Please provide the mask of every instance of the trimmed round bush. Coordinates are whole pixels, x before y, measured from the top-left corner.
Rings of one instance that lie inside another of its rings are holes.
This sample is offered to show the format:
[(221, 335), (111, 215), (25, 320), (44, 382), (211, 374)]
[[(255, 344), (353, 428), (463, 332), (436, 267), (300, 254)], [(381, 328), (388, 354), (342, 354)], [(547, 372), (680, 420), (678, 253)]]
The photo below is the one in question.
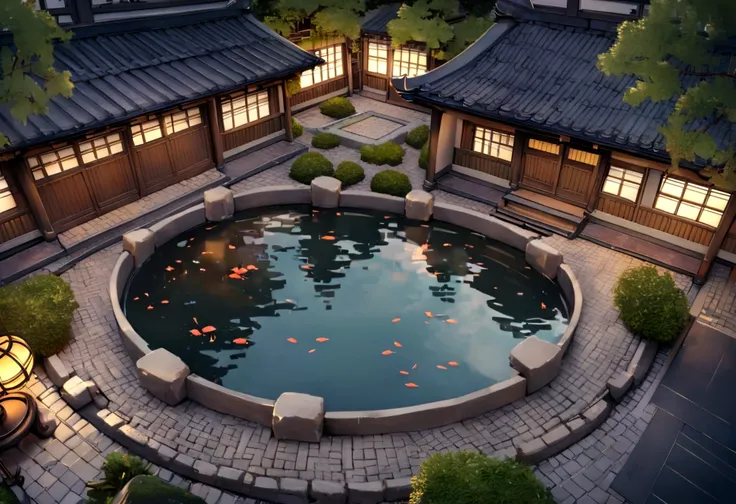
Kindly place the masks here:
[(117, 452), (112, 452), (106, 457), (103, 467), (104, 478), (102, 481), (88, 482), (86, 486), (90, 488), (89, 495), (91, 503), (104, 503), (108, 502), (136, 476), (151, 476), (151, 464), (134, 455), (124, 454)]
[(406, 174), (393, 170), (383, 170), (374, 175), (371, 181), (371, 191), (401, 197), (405, 197), (412, 189), (410, 181)]
[(320, 112), (325, 115), (337, 119), (341, 119), (347, 117), (356, 113), (355, 107), (353, 105), (346, 97), (335, 97), (320, 103)]
[(315, 152), (308, 152), (296, 158), (290, 169), (289, 175), (292, 179), (304, 184), (311, 184), (312, 180), (320, 176), (333, 176), (334, 172), (332, 163), (322, 154)]
[(403, 148), (395, 142), (390, 141), (379, 145), (365, 145), (360, 148), (361, 160), (376, 165), (385, 165), (396, 166), (402, 163), (405, 152)]
[(316, 148), (325, 149), (331, 149), (336, 147), (340, 145), (340, 138), (336, 135), (331, 133), (321, 132), (314, 135), (311, 142), (311, 145)]
[(58, 353), (68, 344), (73, 313), (79, 306), (69, 285), (59, 277), (54, 275), (38, 275), (17, 284), (0, 287), (0, 313), (5, 330), (10, 334), (16, 335), (24, 339), (36, 354), (47, 357)]
[(364, 169), (358, 164), (350, 161), (343, 161), (336, 168), (334, 176), (342, 182), (342, 187), (345, 188), (356, 184), (362, 181), (365, 177)]
[(538, 481), (529, 467), (511, 459), (502, 461), (474, 452), (458, 452), (456, 453), (434, 454), (421, 465), (419, 473), (412, 478), (412, 491), (409, 504), (555, 504), (551, 492)]
[(621, 319), (631, 332), (645, 339), (653, 340), (662, 343), (672, 342), (680, 333), (683, 329), (689, 316), (688, 302), (686, 296), (676, 285), (671, 275), (665, 272), (660, 275), (656, 268), (650, 265), (646, 265), (626, 271), (619, 276), (614, 292), (614, 303), (619, 310)]
[(407, 135), (406, 139), (406, 143), (412, 147), (418, 149), (422, 148), (423, 145), (428, 142), (429, 136), (429, 127), (426, 125), (422, 125), (418, 127), (411, 130)]
[(421, 148), (418, 161), (420, 168), (427, 170), (428, 166), (429, 144), (427, 140)]
[(183, 489), (166, 482), (159, 478), (154, 476), (145, 476), (141, 475), (133, 478), (128, 483), (119, 493), (119, 504), (206, 504), (206, 501), (201, 498), (190, 493)]
[(293, 137), (296, 138), (300, 137), (303, 134), (304, 130), (303, 126), (294, 118), (292, 116), (291, 120)]

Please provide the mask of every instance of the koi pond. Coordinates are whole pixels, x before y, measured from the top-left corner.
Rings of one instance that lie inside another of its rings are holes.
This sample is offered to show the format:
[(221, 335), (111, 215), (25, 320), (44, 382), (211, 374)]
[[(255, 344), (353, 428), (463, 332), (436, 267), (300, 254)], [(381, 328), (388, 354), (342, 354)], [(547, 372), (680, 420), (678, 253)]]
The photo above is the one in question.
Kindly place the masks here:
[(152, 349), (162, 347), (179, 356), (198, 375), (234, 390), (275, 401), (282, 392), (301, 392), (324, 397), (326, 411), (374, 410), (402, 407), (458, 397), (487, 387), (516, 374), (509, 364), (509, 351), (523, 339), (533, 335), (553, 343), (560, 339), (568, 324), (568, 310), (559, 287), (526, 264), (523, 253), (470, 231), (440, 222), (419, 223), (400, 216), (369, 211), (291, 206), (266, 208), (236, 214), (235, 220), (193, 228), (164, 245), (132, 276), (124, 296), (124, 309), (131, 324)]

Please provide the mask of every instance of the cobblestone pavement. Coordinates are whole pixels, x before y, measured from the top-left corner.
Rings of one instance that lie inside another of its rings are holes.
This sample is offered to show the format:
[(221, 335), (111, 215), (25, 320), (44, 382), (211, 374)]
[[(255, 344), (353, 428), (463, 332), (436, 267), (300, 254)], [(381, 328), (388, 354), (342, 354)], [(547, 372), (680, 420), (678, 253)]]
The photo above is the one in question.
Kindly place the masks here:
[[(429, 114), (419, 111), (406, 108), (364, 97), (359, 94), (356, 94), (349, 98), (356, 110), (356, 113), (371, 111), (388, 116), (396, 117), (405, 121), (423, 121), (429, 124), (430, 118)], [(336, 120), (320, 113), (319, 107), (313, 107), (293, 115), (299, 123), (308, 128), (319, 128)]]
[(64, 248), (68, 248), (90, 237), (122, 223), (147, 213), (182, 196), (190, 193), (223, 177), (221, 173), (213, 168), (203, 173), (145, 196), (142, 198), (68, 230), (58, 235), (59, 240)]
[(730, 278), (731, 269), (724, 265), (719, 264), (715, 264), (712, 268), (708, 283), (702, 288), (705, 292), (706, 298), (700, 317), (705, 322), (731, 334), (736, 336), (736, 278), (732, 274)]

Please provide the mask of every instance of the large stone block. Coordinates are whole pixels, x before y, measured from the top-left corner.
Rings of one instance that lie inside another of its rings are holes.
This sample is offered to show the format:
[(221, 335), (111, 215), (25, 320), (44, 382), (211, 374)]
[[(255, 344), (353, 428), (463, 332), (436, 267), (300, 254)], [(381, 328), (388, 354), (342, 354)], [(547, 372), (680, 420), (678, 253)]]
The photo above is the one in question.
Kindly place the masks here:
[(52, 436), (58, 426), (58, 421), (56, 416), (48, 409), (39, 405), (36, 420), (31, 430), (40, 438), (44, 439)]
[(544, 275), (553, 280), (557, 277), (558, 267), (563, 263), (563, 256), (559, 251), (540, 240), (533, 240), (528, 243), (526, 247), (526, 260), (531, 266)]
[(204, 198), (205, 216), (208, 221), (217, 222), (232, 218), (234, 214), (234, 196), (232, 191), (224, 187), (220, 186), (204, 192)]
[(166, 403), (172, 405), (176, 405), (186, 398), (186, 379), (190, 372), (189, 368), (182, 360), (165, 349), (159, 348), (149, 353), (138, 360), (136, 364), (141, 386)]
[(320, 176), (311, 181), (311, 191), (312, 205), (316, 207), (325, 208), (338, 208), (342, 182), (334, 177)]
[(607, 387), (612, 399), (617, 402), (618, 402), (622, 399), (633, 384), (634, 380), (633, 375), (627, 372), (621, 372), (608, 380)]
[(123, 249), (128, 252), (133, 256), (136, 268), (139, 268), (153, 253), (155, 249), (155, 234), (148, 229), (140, 229), (123, 234)]
[(92, 397), (89, 391), (87, 383), (77, 376), (75, 376), (66, 381), (62, 387), (61, 396), (73, 409), (78, 410), (92, 402)]
[(155, 246), (158, 247), (169, 241), (181, 233), (185, 232), (206, 222), (204, 207), (204, 203), (201, 203), (158, 222), (150, 226), (150, 230), (155, 234)]
[(517, 345), (511, 352), (510, 357), (511, 365), (526, 379), (527, 387), (527, 395), (539, 389), (554, 379), (560, 371), (563, 352), (561, 348), (554, 344), (541, 340), (535, 336), (531, 336)]
[(274, 406), (272, 425), (274, 436), (278, 439), (308, 442), (319, 442), (322, 435), (324, 419), (324, 400), (320, 397), (299, 393), (285, 392), (279, 397)]
[(321, 504), (345, 504), (347, 500), (347, 489), (345, 483), (341, 481), (334, 481), (318, 480), (314, 479), (311, 483), (310, 497)]
[(385, 487), (383, 479), (378, 481), (366, 482), (362, 483), (356, 482), (348, 482), (348, 504), (379, 504), (384, 501)]
[(658, 344), (656, 341), (646, 340), (642, 340), (639, 344), (631, 361), (627, 369), (627, 372), (633, 375), (634, 385), (638, 386), (640, 384), (644, 381), (649, 370), (656, 356), (658, 349)]
[(44, 359), (44, 367), (53, 384), (58, 387), (62, 387), (66, 381), (71, 378), (71, 374), (67, 368), (58, 356), (52, 355)]
[(434, 205), (434, 197), (429, 193), (422, 190), (412, 190), (405, 196), (405, 214), (407, 218), (422, 221), (428, 221), (432, 216)]

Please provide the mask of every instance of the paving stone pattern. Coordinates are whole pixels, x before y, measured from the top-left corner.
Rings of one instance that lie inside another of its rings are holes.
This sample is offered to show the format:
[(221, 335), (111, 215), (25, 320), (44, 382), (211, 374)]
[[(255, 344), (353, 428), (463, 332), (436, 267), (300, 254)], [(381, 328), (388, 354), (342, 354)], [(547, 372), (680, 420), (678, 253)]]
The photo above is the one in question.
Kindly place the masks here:
[(731, 268), (721, 264), (715, 264), (712, 269), (709, 280), (703, 288), (706, 293), (706, 300), (701, 313), (700, 317), (705, 322), (719, 329), (724, 330), (732, 335), (736, 335), (736, 280), (732, 274), (730, 279)]
[[(417, 121), (424, 121), (429, 125), (429, 114), (419, 111), (402, 107), (379, 101), (356, 94), (350, 100), (356, 109), (356, 113), (371, 111), (387, 116), (396, 117), (410, 122)], [(302, 125), (308, 128), (319, 128), (336, 120), (320, 113), (319, 107), (313, 107), (293, 115)]]
[[(110, 401), (108, 409), (131, 421), (131, 425), (160, 444), (196, 460), (270, 476), (359, 482), (408, 476), (415, 473), (423, 459), (438, 451), (469, 449), (499, 455), (512, 453), (515, 446), (581, 411), (604, 388), (607, 379), (626, 368), (639, 342), (624, 329), (612, 304), (612, 288), (619, 273), (642, 262), (638, 260), (579, 239), (571, 241), (555, 235), (544, 240), (560, 250), (579, 278), (585, 301), (581, 320), (559, 376), (547, 387), (529, 397), (477, 418), (436, 429), (398, 434), (355, 437), (324, 436), (319, 444), (273, 440), (269, 428), (212, 411), (188, 400), (173, 408), (154, 398), (139, 386), (134, 365), (120, 342), (108, 296), (109, 275), (122, 247), (118, 243), (81, 261), (62, 276), (70, 283), (80, 305), (73, 320), (73, 341), (58, 357), (82, 378), (95, 380)], [(616, 503), (622, 500), (607, 489), (654, 413), (652, 407), (637, 407), (667, 357), (661, 352), (645, 383), (625, 398), (602, 428), (559, 455), (540, 464), (536, 469), (539, 478), (552, 488), (559, 503)], [(43, 377), (29, 388), (64, 421), (53, 440), (30, 439), (18, 450), (2, 455), (23, 467), (29, 481), (28, 490), (38, 503), (63, 502), (60, 480), (75, 496), (84, 491), (77, 480), (92, 479), (101, 466), (102, 456), (119, 447), (89, 426), (58, 398), (57, 391), (46, 391), (49, 382)], [(288, 162), (234, 185), (236, 191), (276, 184), (295, 183), (288, 178)], [(408, 174), (415, 188), (421, 186), (423, 171), (416, 166), (417, 151), (407, 146), (407, 157), (398, 169)], [(438, 200), (490, 213), (492, 208), (438, 191), (434, 193)], [(234, 496), (222, 496), (218, 490), (194, 483), (191, 490), (204, 493), (208, 502), (233, 502)], [(334, 161), (359, 159), (356, 152), (340, 147), (325, 154)], [(158, 474), (183, 486), (191, 484), (163, 469)], [(367, 179), (355, 187), (367, 191), (370, 177), (378, 168), (366, 165)], [(674, 274), (678, 286), (686, 290), (691, 282), (686, 276)], [(308, 135), (299, 139), (308, 144)], [(714, 289), (724, 289), (720, 282)]]
[(379, 117), (371, 116), (343, 128), (341, 129), (347, 132), (375, 140), (381, 138), (402, 127), (402, 123), (397, 122)]

